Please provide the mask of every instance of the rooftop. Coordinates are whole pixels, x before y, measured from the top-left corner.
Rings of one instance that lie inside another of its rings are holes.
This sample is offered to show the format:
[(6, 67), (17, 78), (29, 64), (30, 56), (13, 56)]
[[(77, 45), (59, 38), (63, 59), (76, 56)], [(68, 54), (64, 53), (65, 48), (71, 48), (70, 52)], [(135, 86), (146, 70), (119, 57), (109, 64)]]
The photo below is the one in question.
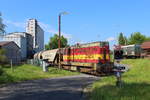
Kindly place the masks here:
[(0, 47), (2, 47), (9, 44), (9, 43), (13, 43), (19, 48), (20, 48), (15, 42), (11, 41), (0, 41)]
[(24, 32), (11, 32), (13, 33), (9, 33), (4, 36), (5, 37), (26, 37), (26, 35), (31, 35), (31, 34)]
[(0, 46), (3, 46), (8, 44), (12, 42), (13, 41), (0, 41)]
[(141, 48), (146, 49), (150, 49), (150, 41), (146, 42), (144, 42), (141, 46)]

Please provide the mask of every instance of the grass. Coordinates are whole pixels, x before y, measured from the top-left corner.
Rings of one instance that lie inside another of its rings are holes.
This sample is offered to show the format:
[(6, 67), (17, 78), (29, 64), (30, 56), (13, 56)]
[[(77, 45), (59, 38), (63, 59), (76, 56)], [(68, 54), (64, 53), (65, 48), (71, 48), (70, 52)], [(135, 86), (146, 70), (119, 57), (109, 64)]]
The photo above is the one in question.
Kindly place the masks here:
[(31, 65), (25, 65), (27, 64), (19, 66), (14, 66), (14, 68), (12, 72), (11, 68), (7, 67), (9, 68), (3, 68), (4, 73), (1, 75), (0, 76), (0, 84), (8, 83), (17, 82), (28, 80), (39, 79), (45, 78), (56, 77), (66, 76), (71, 75), (75, 75), (80, 74), (76, 72), (72, 72), (64, 70), (51, 67), (48, 70), (48, 72), (43, 72), (41, 67), (39, 67)]
[(108, 77), (104, 77), (100, 80), (94, 83), (92, 87), (92, 92), (90, 96), (90, 99), (93, 100), (150, 100), (150, 60), (148, 59), (129, 59), (131, 60), (126, 60), (122, 61), (122, 63), (130, 65), (130, 67), (131, 67), (129, 71), (123, 74), (122, 78), (123, 82), (123, 86), (120, 88), (115, 86), (116, 82), (116, 78), (113, 76)]

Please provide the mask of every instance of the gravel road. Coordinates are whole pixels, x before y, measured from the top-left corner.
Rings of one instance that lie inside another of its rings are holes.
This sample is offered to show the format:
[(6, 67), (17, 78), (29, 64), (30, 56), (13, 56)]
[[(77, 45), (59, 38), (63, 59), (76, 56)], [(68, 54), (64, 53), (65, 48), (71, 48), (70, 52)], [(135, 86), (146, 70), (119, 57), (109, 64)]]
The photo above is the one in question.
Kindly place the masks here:
[(84, 87), (90, 84), (94, 81), (100, 78), (97, 77), (88, 75), (80, 74), (82, 75), (70, 76), (63, 77), (57, 78), (42, 79), (38, 80), (32, 80), (19, 83), (15, 83), (0, 87), (0, 100), (82, 100), (82, 98), (83, 92), (82, 92)]

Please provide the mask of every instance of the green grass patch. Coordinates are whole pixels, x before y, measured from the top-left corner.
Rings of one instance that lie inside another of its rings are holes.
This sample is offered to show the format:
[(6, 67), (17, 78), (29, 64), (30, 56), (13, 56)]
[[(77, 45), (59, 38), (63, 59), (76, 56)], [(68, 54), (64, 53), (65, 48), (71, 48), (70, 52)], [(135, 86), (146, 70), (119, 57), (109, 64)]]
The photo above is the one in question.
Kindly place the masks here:
[(146, 59), (129, 59), (131, 60), (126, 60), (122, 61), (122, 63), (127, 64), (131, 67), (129, 71), (123, 74), (122, 78), (123, 82), (123, 86), (120, 88), (119, 88), (115, 86), (116, 82), (116, 78), (113, 76), (108, 77), (104, 77), (100, 80), (94, 83), (92, 88), (92, 92), (90, 96), (90, 99), (93, 100), (150, 100), (150, 60)]
[(27, 64), (19, 66), (15, 66), (14, 65), (13, 70), (12, 72), (11, 68), (7, 67), (8, 68), (3, 68), (4, 73), (1, 75), (0, 76), (0, 84), (8, 83), (17, 82), (28, 80), (39, 79), (43, 78), (58, 77), (64, 76), (75, 75), (80, 74), (77, 72), (73, 72), (69, 71), (56, 68), (52, 67), (49, 67), (48, 72), (43, 72), (41, 67), (30, 65), (25, 65)]

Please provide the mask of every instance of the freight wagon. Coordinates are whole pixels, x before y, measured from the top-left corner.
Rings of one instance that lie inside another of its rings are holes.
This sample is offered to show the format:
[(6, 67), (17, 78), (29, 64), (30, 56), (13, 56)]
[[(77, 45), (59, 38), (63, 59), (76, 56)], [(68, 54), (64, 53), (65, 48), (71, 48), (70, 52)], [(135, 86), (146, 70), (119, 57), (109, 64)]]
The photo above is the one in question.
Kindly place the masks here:
[[(94, 42), (92, 43), (82, 44), (78, 44), (70, 47), (64, 48), (61, 49), (61, 55), (60, 59), (61, 63), (61, 67), (64, 69), (71, 70), (88, 73), (97, 74), (103, 74), (112, 72), (113, 64), (110, 60), (110, 56), (109, 43), (107, 42)], [(42, 59), (54, 65), (58, 65), (59, 61), (59, 50), (57, 49), (53, 49), (55, 50), (49, 50), (40, 52), (34, 55), (34, 58), (37, 59)]]
[(141, 54), (141, 46), (136, 44), (131, 45), (121, 46), (121, 48), (123, 51), (123, 57), (128, 58), (140, 58)]

